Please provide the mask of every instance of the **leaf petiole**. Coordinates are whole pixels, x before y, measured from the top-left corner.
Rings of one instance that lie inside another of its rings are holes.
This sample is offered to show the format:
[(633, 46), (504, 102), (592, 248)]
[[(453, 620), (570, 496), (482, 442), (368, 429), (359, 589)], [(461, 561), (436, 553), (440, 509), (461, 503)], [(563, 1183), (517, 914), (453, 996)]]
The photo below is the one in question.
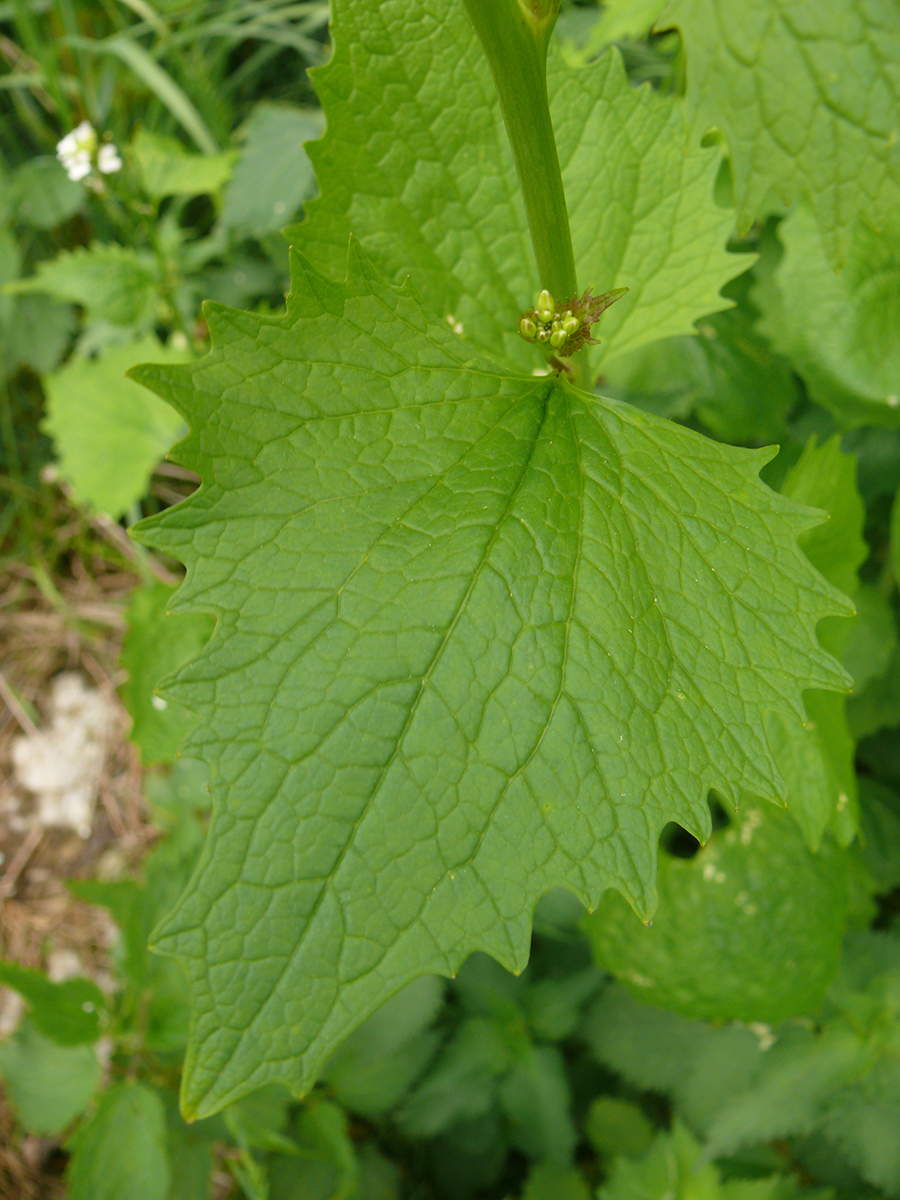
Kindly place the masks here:
[(578, 292), (569, 220), (555, 138), (550, 115), (546, 79), (546, 60), (550, 37), (558, 14), (559, 0), (464, 0), (492, 71), (521, 186), (538, 269), (539, 285), (555, 296), (571, 296)]

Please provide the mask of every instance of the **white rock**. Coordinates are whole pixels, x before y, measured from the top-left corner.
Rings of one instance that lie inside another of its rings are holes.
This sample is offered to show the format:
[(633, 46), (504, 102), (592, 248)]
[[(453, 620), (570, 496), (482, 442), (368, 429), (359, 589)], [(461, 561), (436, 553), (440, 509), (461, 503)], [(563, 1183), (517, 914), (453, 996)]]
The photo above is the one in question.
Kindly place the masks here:
[(88, 686), (80, 674), (66, 673), (55, 678), (51, 693), (47, 728), (32, 735), (21, 736), (14, 741), (12, 749), (13, 766), (19, 784), (35, 796), (37, 803), (37, 820), (44, 826), (56, 825), (72, 827), (83, 839), (90, 835), (95, 805), (109, 737), (115, 721), (115, 709), (111, 701), (99, 690)]

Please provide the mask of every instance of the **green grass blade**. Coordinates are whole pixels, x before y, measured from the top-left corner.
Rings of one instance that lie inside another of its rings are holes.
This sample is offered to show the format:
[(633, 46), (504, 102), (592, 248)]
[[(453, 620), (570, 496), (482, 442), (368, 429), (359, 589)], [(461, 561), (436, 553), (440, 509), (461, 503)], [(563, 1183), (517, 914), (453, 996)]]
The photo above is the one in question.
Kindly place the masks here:
[(193, 139), (199, 148), (206, 153), (218, 153), (219, 146), (202, 117), (190, 99), (172, 78), (139, 44), (127, 37), (116, 36), (102, 41), (71, 37), (66, 40), (74, 46), (101, 54), (111, 54), (116, 56), (139, 76)]
[(167, 37), (170, 31), (165, 22), (146, 0), (119, 0), (123, 4), (139, 17), (162, 37)]

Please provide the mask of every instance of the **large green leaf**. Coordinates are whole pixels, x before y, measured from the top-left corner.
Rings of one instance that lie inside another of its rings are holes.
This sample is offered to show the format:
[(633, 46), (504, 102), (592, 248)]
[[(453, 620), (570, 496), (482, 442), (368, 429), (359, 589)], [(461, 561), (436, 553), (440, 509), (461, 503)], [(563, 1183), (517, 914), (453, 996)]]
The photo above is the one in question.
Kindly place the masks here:
[(329, 1091), (345, 1108), (369, 1117), (378, 1116), (395, 1108), (436, 1052), (441, 1037), (437, 1031), (428, 1029), (443, 1001), (443, 984), (437, 977), (427, 976), (415, 981), (385, 1004), (344, 1042), (327, 1067), (326, 1076)]
[(720, 439), (735, 444), (766, 445), (786, 438), (785, 414), (799, 402), (799, 386), (787, 362), (773, 354), (767, 344), (753, 331), (751, 318), (739, 307), (701, 321), (697, 335), (663, 339), (619, 358), (604, 367), (602, 382), (598, 385), (603, 394), (632, 403), (664, 417), (685, 418), (692, 412)]
[(571, 1162), (578, 1136), (571, 1113), (571, 1100), (563, 1056), (558, 1046), (523, 1046), (498, 1089), (500, 1105), (510, 1128), (511, 1142), (522, 1152), (535, 1159), (552, 1161), (563, 1167)]
[(787, 355), (804, 379), (814, 399), (829, 409), (843, 428), (871, 424), (897, 427), (900, 419), (900, 208), (877, 230), (861, 219), (851, 228), (846, 262), (840, 274), (834, 271), (813, 213), (802, 204), (781, 223), (778, 231), (785, 254), (762, 298), (765, 316), (759, 323), (776, 347)]
[(150, 253), (112, 244), (96, 244), (62, 252), (55, 258), (41, 261), (34, 275), (8, 284), (6, 290), (18, 294), (43, 291), (59, 301), (71, 301), (85, 307), (88, 319), (124, 327), (133, 327), (142, 333), (151, 327), (156, 316), (160, 288), (159, 265)]
[(238, 155), (234, 150), (218, 153), (188, 153), (177, 139), (139, 128), (132, 141), (130, 150), (142, 186), (148, 195), (156, 200), (171, 196), (191, 197), (218, 193), (232, 176)]
[[(330, 65), (312, 73), (329, 123), (325, 139), (309, 148), (323, 196), (310, 206), (311, 219), (288, 232), (317, 268), (336, 280), (343, 276), (348, 234), (359, 236), (380, 272), (397, 281), (408, 275), (435, 312), (462, 324), (468, 341), (491, 356), (532, 368), (543, 361), (515, 335), (517, 317), (532, 304), (539, 285), (516, 175), (491, 75), (463, 4), (436, 0), (338, 3), (333, 6), (336, 52)], [(617, 51), (611, 49), (598, 63), (576, 71), (551, 54), (549, 88), (580, 284), (600, 291), (626, 285), (632, 292), (603, 318), (604, 348), (610, 356), (663, 337), (691, 332), (696, 318), (729, 305), (718, 290), (751, 262), (749, 256), (725, 253), (734, 215), (714, 204), (713, 184), (721, 155), (715, 150), (683, 151), (682, 117), (676, 102), (628, 83)]]
[(130, 738), (138, 748), (144, 764), (174, 762), (180, 746), (193, 722), (193, 715), (179, 706), (171, 706), (154, 692), (157, 683), (200, 652), (209, 635), (211, 624), (209, 618), (201, 614), (168, 615), (167, 608), (173, 589), (155, 580), (133, 590), (129, 601), (121, 657), (121, 661), (129, 676), (121, 691), (132, 720)]
[(305, 1090), (334, 1046), (381, 1002), (420, 973), (451, 973), (477, 948), (517, 971), (527, 962), (532, 906), (553, 885), (564, 885), (592, 907), (607, 887), (620, 888), (645, 916), (653, 910), (657, 834), (672, 819), (705, 837), (709, 831), (708, 788), (777, 797), (784, 789), (764, 731), (769, 713), (802, 714), (801, 689), (844, 686), (846, 676), (815, 640), (816, 622), (844, 604), (801, 554), (796, 539), (818, 516), (767, 490), (756, 474), (771, 452), (733, 449), (615, 402), (597, 400), (554, 378), (509, 373), (472, 353), (406, 286), (387, 286), (354, 247), (346, 286), (327, 281), (295, 254), (293, 290), (284, 317), (208, 308), (214, 351), (198, 365), (140, 367), (137, 377), (181, 409), (194, 430), (177, 452), (204, 480), (190, 500), (142, 525), (142, 538), (186, 561), (189, 572), (172, 608), (214, 611), (218, 624), (201, 659), (183, 669), (171, 695), (200, 713), (184, 752), (211, 763), (216, 801), (210, 835), (191, 888), (159, 932), (159, 947), (185, 959), (195, 1007), (183, 1092), (186, 1111), (203, 1114), (272, 1079)]
[(162, 345), (153, 334), (136, 341), (107, 347), (97, 358), (74, 358), (43, 379), (47, 397), (47, 415), (41, 428), (53, 437), (61, 474), (72, 484), (76, 499), (117, 520), (146, 493), (152, 472), (184, 428), (170, 408), (125, 377), (126, 370), (149, 358), (169, 362), (185, 362), (191, 358), (189, 351)]
[(104, 1093), (90, 1119), (76, 1130), (68, 1144), (71, 1154), (67, 1173), (68, 1193), (72, 1200), (164, 1200), (168, 1195), (171, 1175), (167, 1152), (165, 1114), (160, 1095), (149, 1087), (131, 1082), (118, 1082)]
[(730, 152), (741, 227), (747, 228), (781, 199), (790, 203), (804, 196), (810, 201), (832, 261), (842, 261), (854, 219), (862, 212), (877, 228), (900, 206), (900, 166), (896, 116), (900, 102), (900, 9), (895, 0), (853, 0), (838, 4), (805, 4), (792, 0), (671, 0), (656, 25), (677, 24), (686, 45), (688, 118), (696, 143), (713, 128), (723, 134)]
[(566, 55), (569, 60), (584, 65), (594, 58), (598, 51), (611, 42), (627, 39), (637, 39), (645, 37), (665, 6), (667, 0), (606, 0), (601, 9), (579, 13), (578, 7), (573, 6), (561, 14), (561, 21), (564, 27), (568, 21), (584, 20), (587, 31), (583, 42), (576, 47), (564, 41)]
[[(770, 742), (787, 784), (790, 814), (802, 829), (811, 850), (819, 847), (825, 829), (830, 827), (842, 844), (847, 845), (857, 833), (859, 820), (855, 763), (856, 744), (848, 726), (846, 697), (812, 689), (804, 697), (808, 721), (773, 717), (769, 725)], [(829, 520), (802, 535), (799, 543), (813, 564), (834, 587), (855, 598), (859, 584), (858, 571), (870, 552), (863, 535), (865, 507), (856, 484), (857, 465), (855, 457), (843, 452), (837, 436), (820, 447), (812, 439), (782, 484), (782, 493), (798, 503), (826, 510)], [(853, 632), (853, 624), (843, 617), (824, 621), (818, 630), (822, 645), (840, 656)]]
[(550, 1162), (541, 1162), (530, 1171), (523, 1193), (523, 1200), (589, 1200), (591, 1194), (583, 1177), (576, 1169), (562, 1168)]
[(12, 213), (14, 219), (38, 229), (52, 229), (70, 218), (84, 205), (87, 195), (84, 184), (70, 180), (61, 163), (54, 157), (42, 156), (31, 159), (18, 168), (13, 175), (9, 191)]
[[(845, 854), (827, 841), (816, 855), (805, 848), (800, 831), (785, 813), (768, 804), (765, 808), (747, 806), (732, 825), (715, 833), (705, 847), (689, 860), (663, 852), (659, 863), (660, 908), (651, 926), (643, 927), (621, 896), (610, 892), (584, 923), (597, 961), (639, 998), (696, 1019), (779, 1023), (790, 1017), (815, 1012), (837, 969), (847, 918), (847, 871)], [(809, 913), (816, 912), (816, 922), (810, 925)]]
[(99, 1084), (101, 1072), (95, 1050), (89, 1045), (61, 1045), (42, 1034), (31, 1021), (26, 1020), (18, 1031), (0, 1042), (0, 1074), (7, 1097), (23, 1127), (30, 1133), (46, 1136), (57, 1136), (86, 1108)]
[(241, 156), (224, 195), (221, 217), (223, 225), (257, 237), (278, 231), (292, 218), (314, 187), (314, 173), (304, 146), (305, 142), (321, 134), (323, 123), (321, 111), (315, 108), (307, 109), (260, 103), (237, 135), (244, 139)]
[(608, 1179), (598, 1193), (598, 1200), (676, 1200), (759, 1200), (833, 1200), (833, 1192), (801, 1188), (795, 1178), (789, 1175), (774, 1175), (747, 1180), (741, 1179), (723, 1180), (722, 1175), (703, 1153), (703, 1149), (680, 1122), (676, 1121), (670, 1133), (659, 1134), (648, 1152), (636, 1162), (624, 1157), (618, 1159)]
[(857, 1032), (845, 1025), (827, 1025), (821, 1033), (789, 1026), (760, 1060), (753, 1078), (725, 1102), (707, 1132), (710, 1155), (716, 1157), (735, 1152), (739, 1148), (787, 1136), (806, 1133), (823, 1122), (843, 1089), (864, 1077), (873, 1055)]
[(32, 1022), (39, 1032), (62, 1046), (74, 1046), (96, 1042), (101, 1032), (101, 1014), (105, 1014), (106, 1004), (103, 994), (92, 980), (80, 977), (54, 982), (41, 972), (24, 968), (17, 963), (0, 960), (0, 983), (17, 991), (28, 1002)]
[(766, 1030), (757, 1026), (755, 1033), (745, 1025), (714, 1026), (680, 1016), (674, 1012), (633, 1000), (617, 983), (607, 987), (591, 1008), (583, 1030), (585, 1041), (599, 1063), (611, 1069), (639, 1090), (673, 1094), (675, 1109), (698, 1131), (702, 1133), (723, 1105), (754, 1074), (763, 1051), (760, 1036)]

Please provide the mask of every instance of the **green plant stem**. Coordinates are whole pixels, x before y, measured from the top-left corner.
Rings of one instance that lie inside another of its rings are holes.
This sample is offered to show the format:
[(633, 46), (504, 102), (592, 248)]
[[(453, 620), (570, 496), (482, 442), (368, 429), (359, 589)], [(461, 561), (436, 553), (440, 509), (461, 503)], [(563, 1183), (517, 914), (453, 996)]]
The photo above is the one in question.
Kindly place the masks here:
[(489, 62), (495, 83), (523, 194), (538, 270), (540, 288), (545, 288), (560, 301), (578, 293), (569, 221), (557, 150), (549, 109), (546, 81), (546, 58), (549, 41), (558, 11), (558, 0), (464, 0)]

